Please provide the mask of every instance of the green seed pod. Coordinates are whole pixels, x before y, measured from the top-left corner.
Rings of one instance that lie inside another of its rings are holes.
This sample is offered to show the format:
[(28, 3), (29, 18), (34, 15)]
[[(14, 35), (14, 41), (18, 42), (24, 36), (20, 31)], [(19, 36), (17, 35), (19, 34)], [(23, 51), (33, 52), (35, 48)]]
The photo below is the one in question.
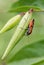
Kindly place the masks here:
[(7, 47), (7, 48), (4, 53), (2, 57), (3, 60), (9, 53), (12, 49), (13, 47), (14, 49), (14, 47), (19, 40), (24, 36), (25, 32), (30, 20), (31, 20), (32, 16), (32, 10), (31, 10), (27, 12), (26, 13), (23, 17), (18, 26), (14, 34)]
[(17, 23), (18, 24), (22, 17), (25, 13), (24, 12), (20, 14), (15, 16), (9, 20), (1, 30), (0, 33), (2, 33), (7, 31), (14, 27)]

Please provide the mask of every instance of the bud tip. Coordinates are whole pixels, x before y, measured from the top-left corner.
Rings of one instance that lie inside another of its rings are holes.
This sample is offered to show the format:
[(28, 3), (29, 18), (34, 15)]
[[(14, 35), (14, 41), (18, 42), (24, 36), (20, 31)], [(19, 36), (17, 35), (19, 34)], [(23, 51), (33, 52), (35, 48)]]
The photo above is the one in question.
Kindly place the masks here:
[(33, 12), (33, 11), (32, 7), (29, 11), (29, 13)]
[(22, 16), (25, 15), (25, 12), (23, 12), (19, 14)]

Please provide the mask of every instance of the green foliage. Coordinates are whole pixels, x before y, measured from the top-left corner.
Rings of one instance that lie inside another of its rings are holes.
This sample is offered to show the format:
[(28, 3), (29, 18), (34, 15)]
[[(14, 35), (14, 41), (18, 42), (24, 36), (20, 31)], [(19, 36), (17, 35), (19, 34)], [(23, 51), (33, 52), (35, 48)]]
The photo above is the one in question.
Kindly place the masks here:
[(36, 10), (41, 10), (42, 9), (43, 10), (44, 5), (44, 1), (42, 0), (43, 1), (39, 0), (19, 0), (18, 2), (14, 3), (11, 7), (10, 12), (18, 12), (27, 11), (31, 8), (35, 9)]
[[(11, 52), (7, 57), (5, 60), (6, 64), (9, 65), (44, 65), (44, 12), (34, 12), (33, 15), (34, 20), (35, 18), (35, 23), (32, 34), (29, 36), (24, 36), (19, 42), (18, 44), (17, 42), (17, 44)], [(9, 8), (8, 6), (7, 8), (5, 7), (6, 8), (5, 11), (10, 11), (6, 13), (3, 13), (5, 12), (0, 13), (0, 29), (3, 27), (6, 22), (7, 21), (17, 13), (14, 12), (19, 12), (26, 11), (32, 7), (33, 8), (37, 10), (44, 10), (44, 0), (17, 0), (19, 1), (12, 3), (11, 1), (11, 7)], [(1, 61), (1, 58), (8, 44), (8, 43), (10, 40), (14, 32), (15, 28), (15, 26), (13, 29), (5, 33), (0, 35), (0, 64), (1, 63), (4, 61)], [(9, 3), (9, 0), (6, 2), (5, 1), (5, 0), (3, 1), (6, 3)], [(7, 5), (10, 6), (8, 4), (4, 5), (6, 6)], [(11, 10), (12, 13), (10, 13)], [(4, 12), (4, 7), (3, 10)]]

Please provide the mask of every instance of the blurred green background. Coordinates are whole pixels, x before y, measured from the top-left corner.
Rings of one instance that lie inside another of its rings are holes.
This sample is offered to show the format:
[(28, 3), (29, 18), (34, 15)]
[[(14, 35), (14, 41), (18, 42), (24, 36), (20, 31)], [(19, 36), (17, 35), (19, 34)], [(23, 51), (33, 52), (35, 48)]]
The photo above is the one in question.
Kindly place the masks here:
[[(6, 60), (5, 63), (6, 61), (6, 65), (44, 65), (44, 12), (40, 11), (42, 12), (35, 12), (33, 13), (33, 17), (35, 20), (35, 22), (32, 34), (28, 36), (24, 36), (14, 48), (10, 53), (5, 60)], [(32, 6), (32, 8), (44, 10), (44, 0), (0, 0), (0, 29), (3, 27), (8, 20), (20, 12), (24, 11), (28, 11)], [(10, 40), (15, 30), (15, 26), (14, 28), (2, 34), (0, 34), (0, 61), (1, 61), (1, 58)], [(1, 62), (0, 63), (0, 65), (1, 65)]]

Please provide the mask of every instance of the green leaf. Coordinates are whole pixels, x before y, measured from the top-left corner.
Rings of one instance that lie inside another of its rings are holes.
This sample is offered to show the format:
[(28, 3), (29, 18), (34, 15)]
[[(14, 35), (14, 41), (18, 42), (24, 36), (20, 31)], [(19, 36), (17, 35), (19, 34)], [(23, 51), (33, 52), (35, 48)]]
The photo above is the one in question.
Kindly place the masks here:
[[(13, 65), (14, 65), (15, 62), (15, 65), (17, 65), (17, 64), (20, 65), (20, 64), (23, 64), (24, 65), (25, 64), (25, 65), (31, 65), (31, 64), (34, 64), (37, 63), (41, 61), (44, 60), (44, 49), (43, 49), (44, 48), (44, 40), (36, 42), (30, 45), (28, 45), (21, 49), (19, 52), (17, 52), (17, 54), (15, 55), (15, 53), (17, 50), (18, 47), (17, 47), (18, 45), (16, 46), (17, 48), (16, 48), (16, 51), (15, 51), (15, 47), (14, 50), (12, 52), (8, 57), (10, 59), (8, 61), (10, 65), (11, 63), (13, 63)], [(12, 57), (10, 58), (10, 56)], [(20, 48), (20, 45), (19, 45)], [(27, 63), (28, 62), (28, 64)], [(14, 52), (14, 53), (13, 52)], [(13, 53), (13, 54), (12, 53)], [(16, 63), (17, 62), (17, 63)]]
[(44, 59), (43, 61), (33, 64), (34, 65), (44, 65)]
[(12, 12), (20, 12), (24, 11), (22, 12), (27, 11), (31, 8), (35, 9), (35, 11), (39, 10), (37, 11), (41, 10), (39, 11), (44, 10), (44, 1), (42, 0), (43, 1), (39, 0), (20, 0), (17, 2), (13, 3), (13, 4), (10, 9), (9, 11)]
[[(25, 12), (29, 10), (31, 8), (32, 8), (36, 11), (41, 11), (41, 9), (37, 7), (33, 6), (19, 6), (21, 7), (13, 8), (8, 12)], [(22, 9), (23, 9), (23, 10), (22, 11)]]
[(44, 60), (42, 57), (38, 57), (40, 58), (36, 58), (26, 59), (18, 61), (12, 62), (6, 65), (33, 65), (33, 64), (38, 62), (42, 60)]

